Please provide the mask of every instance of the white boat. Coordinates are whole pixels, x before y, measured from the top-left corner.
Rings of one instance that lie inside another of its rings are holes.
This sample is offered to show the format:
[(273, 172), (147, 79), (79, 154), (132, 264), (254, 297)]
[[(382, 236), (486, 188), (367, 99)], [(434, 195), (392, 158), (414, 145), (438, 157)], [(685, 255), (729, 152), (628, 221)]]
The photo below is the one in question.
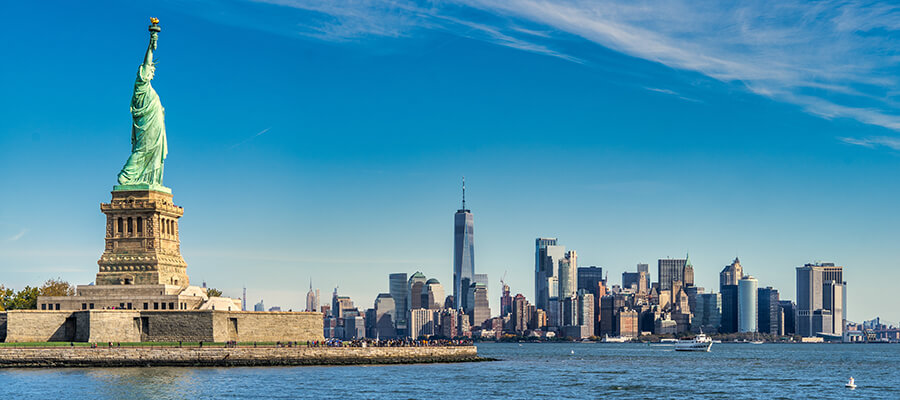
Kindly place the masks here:
[(702, 351), (709, 352), (713, 341), (706, 335), (701, 333), (691, 339), (683, 340), (678, 340), (675, 345), (675, 351)]
[(606, 334), (602, 340), (603, 343), (622, 343), (626, 342), (630, 340), (630, 338), (626, 337), (610, 337)]
[(848, 383), (846, 384), (845, 385), (846, 388), (854, 389), (858, 386), (855, 383), (854, 379), (851, 376), (850, 379)]
[(678, 340), (673, 338), (662, 338), (664, 339), (660, 339), (660, 343), (673, 343), (671, 344), (677, 343)]

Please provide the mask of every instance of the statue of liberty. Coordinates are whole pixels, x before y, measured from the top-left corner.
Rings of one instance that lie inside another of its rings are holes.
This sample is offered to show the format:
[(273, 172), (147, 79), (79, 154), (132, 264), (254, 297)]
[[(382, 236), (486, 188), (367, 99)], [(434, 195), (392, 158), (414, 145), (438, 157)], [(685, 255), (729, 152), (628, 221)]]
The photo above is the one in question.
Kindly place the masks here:
[(131, 136), (132, 152), (118, 175), (118, 186), (113, 190), (126, 190), (139, 185), (144, 188), (161, 189), (167, 191), (162, 185), (164, 161), (167, 155), (167, 144), (164, 120), (164, 109), (156, 92), (151, 85), (155, 72), (155, 63), (153, 59), (153, 52), (157, 46), (157, 36), (160, 29), (157, 18), (151, 18), (150, 33), (150, 41), (143, 61), (138, 71), (130, 107), (133, 118), (132, 132)]

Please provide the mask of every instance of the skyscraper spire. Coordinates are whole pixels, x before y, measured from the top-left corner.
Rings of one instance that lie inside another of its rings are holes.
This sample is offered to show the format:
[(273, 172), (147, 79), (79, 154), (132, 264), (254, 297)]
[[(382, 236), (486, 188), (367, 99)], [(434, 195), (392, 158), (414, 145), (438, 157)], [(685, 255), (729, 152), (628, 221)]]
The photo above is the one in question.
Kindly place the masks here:
[(466, 210), (465, 199), (465, 178), (463, 175), (462, 180), (462, 210)]
[(467, 304), (469, 287), (474, 281), (474, 239), (473, 235), (474, 221), (474, 217), (470, 210), (466, 209), (465, 196), (465, 178), (463, 175), (462, 184), (462, 207), (454, 215), (454, 223), (453, 278), (454, 289), (453, 296), (455, 309), (468, 309)]

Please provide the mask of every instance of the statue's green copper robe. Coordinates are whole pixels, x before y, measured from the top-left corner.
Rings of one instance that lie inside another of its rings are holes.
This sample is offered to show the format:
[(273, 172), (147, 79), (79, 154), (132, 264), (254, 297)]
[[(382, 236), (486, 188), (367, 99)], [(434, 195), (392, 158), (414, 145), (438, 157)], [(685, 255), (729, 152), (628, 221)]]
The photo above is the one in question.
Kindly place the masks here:
[(131, 140), (132, 144), (132, 153), (118, 175), (119, 185), (144, 184), (153, 184), (162, 185), (164, 161), (167, 155), (167, 144), (164, 120), (164, 110), (157, 94), (150, 84), (150, 66), (145, 64), (139, 68), (131, 104), (131, 110), (133, 121)]

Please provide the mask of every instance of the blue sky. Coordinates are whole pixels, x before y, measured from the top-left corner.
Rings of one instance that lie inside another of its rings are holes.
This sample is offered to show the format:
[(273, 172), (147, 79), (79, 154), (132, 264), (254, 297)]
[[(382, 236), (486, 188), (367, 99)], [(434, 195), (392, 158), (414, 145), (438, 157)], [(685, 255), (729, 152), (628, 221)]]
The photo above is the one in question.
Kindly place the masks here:
[(337, 286), (363, 309), (388, 288), (388, 273), (421, 271), (451, 287), (452, 214), (459, 206), (460, 178), (466, 175), (469, 206), (475, 214), (476, 272), (489, 273), (492, 308), (497, 312), (500, 278), (505, 272), (513, 291), (533, 297), (533, 238), (547, 235), (578, 251), (580, 265), (601, 265), (615, 284), (640, 261), (655, 267), (656, 259), (691, 254), (699, 285), (715, 290), (720, 269), (737, 255), (762, 286), (776, 286), (784, 298), (795, 298), (794, 267), (817, 260), (845, 265), (850, 318), (900, 320), (900, 311), (884, 300), (900, 277), (896, 241), (900, 123), (897, 86), (900, 58), (900, 8), (865, 2), (684, 2), (488, 1), (395, 2), (275, 0), (52, 3), (3, 2), (0, 47), (0, 116), (0, 281), (8, 286), (35, 285), (57, 276), (79, 284), (92, 281), (103, 244), (104, 218), (100, 210), (129, 151), (129, 101), (134, 77), (147, 43), (149, 16), (161, 19), (156, 87), (166, 111), (169, 150), (164, 181), (186, 213), (180, 224), (183, 251), (193, 283), (206, 282), (235, 297), (246, 284), (250, 301), (301, 309), (310, 277), (325, 295)]

